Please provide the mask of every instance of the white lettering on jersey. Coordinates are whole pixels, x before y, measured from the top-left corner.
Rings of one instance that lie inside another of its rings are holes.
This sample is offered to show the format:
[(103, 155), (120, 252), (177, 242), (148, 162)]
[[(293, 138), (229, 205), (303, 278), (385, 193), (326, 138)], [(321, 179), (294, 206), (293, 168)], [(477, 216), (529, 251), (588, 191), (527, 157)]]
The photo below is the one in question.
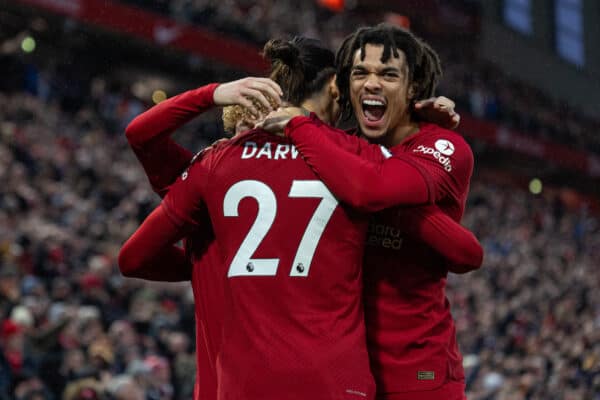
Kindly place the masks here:
[(438, 140), (435, 144), (436, 149), (426, 146), (420, 145), (412, 152), (420, 153), (428, 155), (432, 155), (444, 168), (447, 172), (451, 172), (452, 168), (451, 159), (443, 154), (450, 155), (454, 153), (454, 147), (452, 143), (446, 140)]
[(258, 160), (261, 156), (265, 156), (269, 159), (272, 159), (271, 148), (271, 144), (272, 143), (269, 142), (265, 143), (259, 152), (256, 157)]
[(286, 157), (289, 152), (290, 152), (290, 146), (286, 144), (278, 144), (275, 151), (274, 158), (275, 160), (282, 159), (287, 159)]
[[(225, 196), (223, 204), (223, 216), (228, 217), (238, 217), (239, 204), (244, 198), (251, 197), (255, 199), (258, 204), (258, 213), (254, 222), (232, 260), (227, 277), (246, 276), (272, 276), (276, 275), (279, 262), (279, 258), (251, 258), (269, 231), (277, 215), (277, 199), (272, 189), (264, 183), (256, 180), (243, 180), (231, 186)], [(338, 204), (336, 199), (321, 181), (312, 180), (293, 180), (288, 198), (317, 198), (321, 200), (308, 224), (300, 241), (291, 267), (290, 276), (295, 277), (308, 277), (310, 267), (321, 237)]]
[(257, 150), (257, 146), (256, 142), (248, 141), (244, 143), (244, 146), (242, 154), (241, 159), (245, 159), (252, 158), (255, 154)]
[(297, 159), (299, 153), (295, 146), (287, 144), (277, 144), (274, 150), (271, 142), (266, 142), (259, 150), (257, 143), (250, 141), (244, 143), (241, 159), (259, 158), (264, 157), (271, 160), (286, 160), (290, 155), (290, 159)]

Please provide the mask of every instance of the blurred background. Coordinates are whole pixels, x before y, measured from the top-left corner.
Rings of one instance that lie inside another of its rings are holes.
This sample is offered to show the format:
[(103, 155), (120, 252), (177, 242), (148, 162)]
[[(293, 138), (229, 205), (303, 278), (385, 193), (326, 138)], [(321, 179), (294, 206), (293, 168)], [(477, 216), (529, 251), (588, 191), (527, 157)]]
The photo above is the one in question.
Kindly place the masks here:
[[(0, 0), (0, 399), (190, 399), (195, 375), (193, 298), (189, 284), (152, 284), (120, 277), (116, 263), (119, 247), (158, 202), (126, 142), (123, 129), (134, 116), (170, 96), (206, 83), (265, 73), (265, 64), (257, 53), (268, 38), (299, 34), (319, 38), (335, 49), (343, 37), (361, 25), (385, 21), (407, 27), (430, 42), (441, 55), (445, 75), (437, 93), (454, 99), (463, 118), (459, 129), (475, 150), (475, 171), (464, 224), (474, 231), (486, 249), (483, 269), (464, 276), (450, 275), (447, 293), (456, 319), (470, 400), (600, 399), (600, 225), (600, 2), (593, 0), (328, 0), (310, 1), (272, 0)], [(197, 151), (222, 135), (219, 110), (203, 115), (176, 135), (176, 140)]]

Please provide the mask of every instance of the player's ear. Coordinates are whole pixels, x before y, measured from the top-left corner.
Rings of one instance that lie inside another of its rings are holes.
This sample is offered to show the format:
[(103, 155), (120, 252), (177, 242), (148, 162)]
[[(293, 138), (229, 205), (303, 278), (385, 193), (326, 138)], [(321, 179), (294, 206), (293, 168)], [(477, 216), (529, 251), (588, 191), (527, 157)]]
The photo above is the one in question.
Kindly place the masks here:
[(340, 96), (340, 92), (336, 82), (336, 75), (333, 75), (329, 82), (328, 87), (329, 94), (334, 101), (338, 100)]
[(407, 94), (407, 96), (409, 100), (413, 100), (415, 95), (416, 89), (414, 84), (411, 84), (408, 89)]

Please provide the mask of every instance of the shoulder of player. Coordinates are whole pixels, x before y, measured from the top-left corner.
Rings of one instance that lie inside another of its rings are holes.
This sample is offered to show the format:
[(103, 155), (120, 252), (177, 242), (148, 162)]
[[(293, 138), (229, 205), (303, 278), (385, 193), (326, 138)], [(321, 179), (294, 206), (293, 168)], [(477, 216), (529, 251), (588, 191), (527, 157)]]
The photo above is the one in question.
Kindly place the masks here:
[(190, 161), (190, 166), (191, 166), (202, 161), (210, 158), (221, 146), (220, 140), (206, 147), (195, 154)]
[(441, 152), (444, 153), (444, 149), (449, 153), (462, 154), (468, 156), (473, 154), (470, 146), (462, 135), (454, 131), (443, 128), (433, 124), (423, 124), (421, 135), (417, 136), (413, 144), (413, 147), (423, 146), (432, 147)]
[(259, 128), (249, 130), (242, 133), (229, 140), (228, 146), (235, 147), (245, 146), (247, 142), (251, 142), (260, 146), (264, 145), (265, 143), (269, 142), (273, 144), (291, 144), (290, 138), (278, 136), (265, 131)]
[(230, 139), (228, 144), (231, 146), (239, 145), (249, 140), (253, 140), (268, 135), (265, 131), (259, 128), (258, 128), (248, 130), (236, 135)]
[(198, 161), (204, 160), (209, 161), (219, 157), (223, 152), (239, 143), (240, 140), (242, 140), (246, 133), (230, 138), (222, 138), (216, 141), (202, 150), (194, 156), (191, 163)]
[(452, 140), (458, 144), (470, 147), (469, 145), (461, 134), (455, 131), (444, 128), (434, 124), (423, 124), (423, 129), (424, 133), (423, 138), (431, 138)]
[(277, 141), (282, 139), (272, 135), (260, 129), (252, 129), (233, 136), (235, 137), (220, 139), (199, 153), (198, 160), (192, 160), (192, 162), (202, 160), (206, 166), (213, 166), (221, 160), (229, 157), (233, 152), (238, 151), (240, 147), (244, 147), (249, 142), (255, 145), (272, 140)]
[(230, 145), (230, 139), (224, 138), (218, 140), (205, 148), (196, 153), (190, 161), (189, 165), (181, 175), (182, 180), (185, 180), (191, 171), (197, 169), (206, 169), (210, 167), (218, 158), (223, 149)]

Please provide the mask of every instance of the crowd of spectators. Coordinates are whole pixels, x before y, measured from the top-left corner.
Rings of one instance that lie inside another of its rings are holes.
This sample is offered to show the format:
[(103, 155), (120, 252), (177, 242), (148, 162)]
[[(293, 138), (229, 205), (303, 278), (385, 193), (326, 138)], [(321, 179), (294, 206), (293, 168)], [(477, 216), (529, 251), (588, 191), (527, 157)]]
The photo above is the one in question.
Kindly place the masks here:
[(600, 294), (596, 260), (600, 255), (600, 228), (597, 216), (591, 216), (586, 208), (568, 209), (558, 195), (536, 196), (513, 187), (478, 181), (472, 186), (464, 223), (477, 234), (485, 248), (485, 261), (481, 271), (465, 275), (450, 275), (448, 295), (457, 325), (457, 334), (464, 357), (470, 400), (528, 400), (539, 399), (566, 400), (587, 399), (596, 400), (600, 398)]
[[(144, 109), (144, 105), (125, 91), (115, 90), (100, 78), (92, 81), (90, 90), (76, 100), (73, 91), (55, 91), (57, 77), (51, 77), (46, 90), (38, 90), (36, 96), (26, 90), (0, 91), (0, 280), (0, 399), (190, 399), (194, 381), (194, 308), (190, 285), (149, 284), (121, 277), (116, 266), (116, 256), (121, 245), (158, 201), (127, 145), (123, 132), (127, 122)], [(201, 120), (182, 133), (188, 137), (199, 131), (205, 134), (193, 143), (199, 148), (206, 145), (217, 127), (216, 122)]]
[[(194, 307), (190, 284), (150, 283), (121, 277), (115, 262), (119, 247), (158, 202), (122, 134), (127, 123), (147, 106), (124, 89), (99, 77), (79, 84), (72, 71), (41, 70), (35, 72), (35, 86), (26, 78), (24, 88), (0, 82), (0, 282), (0, 400), (157, 399), (190, 399), (194, 381)], [(470, 400), (600, 400), (600, 280), (594, 261), (600, 258), (600, 221), (584, 207), (573, 209), (551, 192), (535, 196), (515, 186), (478, 180), (473, 184), (464, 222), (482, 241), (487, 255), (481, 270), (465, 275), (450, 275), (447, 292), (457, 324), (457, 335), (463, 354)], [(533, 131), (537, 129), (556, 140), (558, 136), (539, 123), (540, 119), (582, 138), (583, 134), (569, 120), (570, 110), (559, 114), (531, 89), (505, 79), (489, 69), (469, 70), (457, 60), (448, 59), (442, 89), (475, 115)], [(178, 136), (194, 151), (213, 141), (219, 129), (213, 114), (191, 124)], [(305, 34), (323, 27), (310, 21), (288, 29)], [(201, 6), (211, 1), (185, 1), (164, 4)], [(242, 1), (222, 1), (218, 4), (250, 4)], [(535, 118), (521, 112), (534, 110)], [(502, 105), (510, 98), (511, 110)]]
[(522, 134), (532, 136), (539, 139), (556, 142), (575, 149), (600, 154), (600, 140), (596, 134), (600, 129), (600, 118), (595, 119), (585, 116), (574, 108), (550, 98), (537, 89), (525, 83), (512, 79), (496, 67), (469, 55), (473, 49), (458, 53), (440, 47), (441, 55), (444, 62), (444, 80), (437, 91), (455, 100), (460, 108), (477, 118), (495, 122), (505, 127), (517, 130)]
[[(516, 81), (479, 58), (473, 53), (476, 46), (476, 37), (466, 38), (460, 49), (443, 41), (434, 47), (441, 53), (446, 78), (439, 92), (459, 101), (462, 110), (480, 118), (495, 121), (526, 134), (568, 145), (575, 148), (600, 154), (600, 139), (596, 133), (600, 130), (600, 118), (595, 119), (585, 116), (572, 107), (550, 98), (528, 84)], [(320, 38), (332, 48), (337, 48), (343, 37), (361, 25), (377, 23), (385, 20), (385, 14), (380, 12), (366, 13), (363, 7), (359, 12), (348, 9), (340, 13), (333, 13), (317, 5), (315, 1), (298, 2), (291, 0), (272, 1), (268, 0), (251, 1), (247, 0), (182, 0), (166, 1), (144, 0), (120, 0), (125, 2), (171, 16), (180, 21), (212, 29), (260, 46), (270, 38), (300, 35)], [(427, 38), (427, 32), (417, 32)]]

